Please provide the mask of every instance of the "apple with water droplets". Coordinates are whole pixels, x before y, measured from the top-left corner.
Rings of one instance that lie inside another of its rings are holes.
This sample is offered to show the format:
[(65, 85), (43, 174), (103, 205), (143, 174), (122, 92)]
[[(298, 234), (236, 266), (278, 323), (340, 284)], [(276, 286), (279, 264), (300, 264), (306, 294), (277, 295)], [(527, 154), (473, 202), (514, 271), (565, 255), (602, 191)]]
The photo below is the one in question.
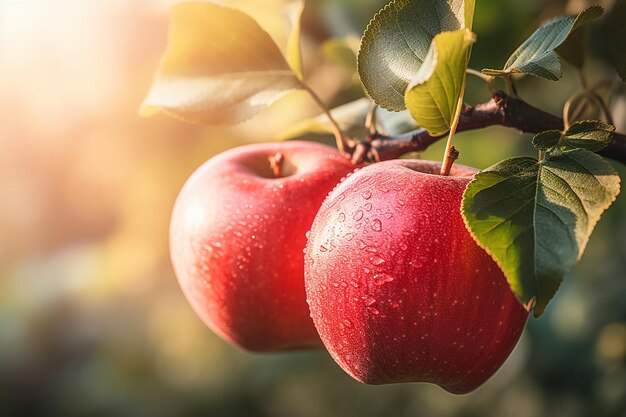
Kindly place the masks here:
[(455, 164), (449, 177), (438, 175), (440, 163), (421, 161), (396, 160), (376, 164), (363, 168), (334, 189), (320, 208), (310, 232), (305, 263), (305, 287), (312, 318), (324, 344), (336, 362), (348, 373), (359, 381), (372, 384), (421, 381), (435, 383), (452, 393), (467, 393), (481, 385), (502, 365), (520, 338), (527, 319), (527, 313), (514, 296), (502, 272), (489, 255), (477, 245), (465, 227), (460, 210), (463, 191), (476, 170)]
[(319, 338), (311, 320), (305, 298), (303, 275), (305, 236), (323, 200), (342, 178), (354, 170), (354, 166), (334, 149), (321, 144), (294, 141), (243, 146), (225, 152), (209, 160), (190, 177), (179, 194), (172, 214), (170, 230), (170, 245), (172, 262), (181, 287), (196, 313), (215, 333), (234, 344), (251, 351), (268, 351), (321, 346)]

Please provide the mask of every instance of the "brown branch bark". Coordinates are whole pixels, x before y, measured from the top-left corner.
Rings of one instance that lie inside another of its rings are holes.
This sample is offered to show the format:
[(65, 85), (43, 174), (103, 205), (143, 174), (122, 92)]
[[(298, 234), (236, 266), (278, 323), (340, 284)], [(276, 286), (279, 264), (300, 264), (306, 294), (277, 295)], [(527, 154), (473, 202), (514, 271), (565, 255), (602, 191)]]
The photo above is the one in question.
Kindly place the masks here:
[[(457, 132), (479, 129), (495, 125), (500, 125), (516, 129), (524, 133), (537, 133), (547, 130), (554, 129), (563, 130), (563, 122), (561, 118), (539, 109), (520, 99), (511, 97), (503, 92), (498, 92), (487, 102), (464, 108), (458, 125)], [(402, 135), (393, 137), (381, 135), (376, 135), (370, 138), (368, 142), (359, 144), (353, 149), (353, 156), (359, 155), (357, 162), (364, 160), (378, 161), (395, 159), (409, 152), (421, 152), (444, 136), (430, 136), (425, 129), (419, 129)], [(626, 135), (619, 133), (615, 133), (612, 143), (599, 153), (606, 157), (626, 164)]]

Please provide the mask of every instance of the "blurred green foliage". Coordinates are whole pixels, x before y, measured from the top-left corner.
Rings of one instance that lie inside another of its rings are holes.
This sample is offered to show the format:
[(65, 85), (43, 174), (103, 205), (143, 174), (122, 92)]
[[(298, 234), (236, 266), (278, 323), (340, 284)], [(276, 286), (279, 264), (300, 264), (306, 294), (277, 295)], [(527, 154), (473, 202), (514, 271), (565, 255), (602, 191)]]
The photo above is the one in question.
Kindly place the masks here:
[[(452, 396), (434, 385), (420, 384), (366, 386), (349, 379), (324, 352), (252, 355), (225, 344), (199, 322), (179, 290), (169, 262), (167, 240), (169, 213), (178, 189), (195, 168), (212, 155), (238, 144), (269, 139), (287, 124), (317, 112), (311, 103), (296, 94), (297, 112), (289, 102), (262, 114), (257, 120), (232, 129), (195, 127), (169, 118), (138, 119), (136, 113), (165, 44), (168, 21), (163, 2), (148, 0), (125, 2), (62, 0), (49, 4), (36, 0), (0, 4), (0, 86), (3, 92), (0, 141), (0, 304), (0, 416), (242, 416), (293, 417), (323, 416), (530, 417), (626, 417), (626, 193), (605, 213), (589, 243), (585, 257), (568, 277), (544, 316), (531, 320), (516, 351), (493, 379), (470, 395)], [(562, 12), (567, 3), (544, 0), (478, 0), (475, 27), (478, 37), (470, 65), (475, 68), (498, 67), (541, 19)], [(309, 0), (304, 25), (307, 63), (316, 62), (315, 47), (331, 36), (358, 35), (383, 2), (378, 0)], [(484, 168), (508, 156), (534, 153), (528, 136), (497, 127), (458, 135), (455, 144), (461, 153), (460, 163)], [(526, 77), (517, 83), (523, 98), (556, 114), (579, 82), (571, 67), (565, 65), (565, 78), (558, 84)], [(357, 89), (344, 89), (324, 68), (311, 73), (326, 99), (338, 104), (357, 98)], [(472, 79), (467, 97), (469, 103), (485, 100), (489, 96), (482, 84)], [(609, 73), (601, 60), (587, 64), (591, 80)], [(443, 142), (423, 153), (425, 159), (441, 159)], [(624, 98), (615, 102), (622, 115), (619, 122), (624, 130)], [(624, 179), (626, 167), (615, 164)]]

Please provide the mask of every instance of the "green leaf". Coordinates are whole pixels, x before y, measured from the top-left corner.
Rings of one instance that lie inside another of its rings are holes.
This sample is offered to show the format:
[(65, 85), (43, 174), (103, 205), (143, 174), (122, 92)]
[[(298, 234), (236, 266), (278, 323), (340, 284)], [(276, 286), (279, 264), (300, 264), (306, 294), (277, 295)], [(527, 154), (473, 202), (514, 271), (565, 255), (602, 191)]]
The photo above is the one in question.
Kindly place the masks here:
[(462, 206), (463, 215), (468, 228), (478, 243), (493, 257), (504, 272), (513, 291), (522, 303), (529, 308), (534, 305), (535, 316), (540, 316), (558, 288), (564, 276), (581, 257), (594, 227), (604, 210), (609, 207), (619, 193), (619, 177), (612, 167), (601, 157), (582, 148), (551, 155), (540, 163), (531, 158), (514, 158), (503, 161), (477, 174), (465, 191)]
[(622, 80), (626, 83), (626, 0), (616, 0), (616, 1), (604, 24), (603, 31), (605, 43), (611, 61)]
[(472, 45), (475, 41), (475, 35), (468, 29), (462, 29), (452, 32), (443, 32), (436, 35), (424, 63), (405, 92), (405, 102), (413, 117), (419, 125), (428, 130), (431, 135), (436, 136), (442, 135), (449, 131), (458, 103), (464, 82), (469, 53)]
[(564, 151), (568, 149), (586, 149), (593, 152), (597, 152), (603, 149), (611, 143), (615, 127), (602, 121), (594, 120), (586, 120), (573, 123), (565, 132), (554, 130), (550, 130), (539, 133), (533, 139), (533, 145), (538, 149), (544, 151)]
[(405, 110), (404, 95), (405, 91), (416, 75), (426, 59), (435, 35), (445, 31), (454, 31), (466, 27), (471, 29), (475, 0), (393, 0), (375, 15), (367, 27), (361, 40), (361, 46), (358, 56), (358, 71), (368, 95), (381, 107), (393, 111)]
[(241, 11), (208, 3), (183, 3), (173, 6), (171, 14), (172, 21), (168, 46), (161, 62), (151, 89), (140, 110), (141, 115), (149, 115), (162, 111), (189, 121), (213, 124), (225, 124), (241, 122), (261, 111), (292, 90), (300, 87), (300, 82), (270, 36), (250, 17)]
[(538, 149), (544, 151), (554, 148), (560, 141), (562, 137), (562, 132), (558, 130), (549, 130), (540, 133), (535, 136), (532, 141), (533, 146)]
[(573, 123), (563, 135), (563, 144), (570, 148), (580, 148), (589, 150), (595, 152), (602, 150), (611, 143), (615, 127), (609, 124), (596, 120), (586, 120)]
[(591, 6), (576, 16), (563, 16), (552, 19), (546, 22), (540, 27), (510, 56), (502, 70), (484, 69), (483, 73), (495, 76), (514, 73), (523, 73), (555, 81), (559, 80), (561, 76), (561, 65), (556, 50), (568, 37), (578, 27), (602, 15), (603, 9), (599, 6)]
[[(367, 137), (369, 132), (365, 125), (366, 117), (372, 106), (372, 102), (367, 98), (362, 98), (332, 109), (331, 113), (342, 129), (347, 134), (351, 137)], [(290, 127), (279, 134), (277, 140), (285, 140), (299, 138), (312, 134), (320, 134), (327, 135), (329, 139), (334, 139), (334, 135), (332, 126), (325, 115), (322, 114), (314, 118), (305, 120)], [(408, 111), (398, 112), (391, 112), (379, 108), (376, 115), (377, 125), (381, 132), (394, 136), (416, 129), (417, 126)]]

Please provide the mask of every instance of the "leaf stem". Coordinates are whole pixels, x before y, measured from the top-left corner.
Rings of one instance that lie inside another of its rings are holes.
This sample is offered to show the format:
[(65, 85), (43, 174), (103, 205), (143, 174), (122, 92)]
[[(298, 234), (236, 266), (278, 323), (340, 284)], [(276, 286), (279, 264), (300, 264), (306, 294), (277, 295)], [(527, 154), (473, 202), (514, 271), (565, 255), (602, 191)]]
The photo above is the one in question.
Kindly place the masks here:
[(336, 142), (337, 147), (340, 153), (345, 156), (349, 158), (350, 154), (348, 151), (349, 146), (347, 141), (346, 136), (340, 127), (338, 123), (332, 115), (330, 111), (317, 94), (309, 85), (302, 81), (300, 83), (303, 89), (306, 91), (321, 110), (323, 114), (327, 117), (331, 125)]
[(460, 118), (463, 106), (464, 92), (465, 94), (466, 77), (463, 77), (459, 98), (457, 103), (456, 110), (450, 129), (447, 141), (440, 174), (444, 176), (448, 176), (454, 162), (458, 157), (459, 154), (453, 146), (453, 141)]
[(471, 68), (467, 68), (466, 70), (466, 74), (471, 75), (480, 79), (486, 83), (488, 88), (491, 95), (493, 95), (496, 91), (493, 84), (494, 77), (484, 74), (481, 72)]

